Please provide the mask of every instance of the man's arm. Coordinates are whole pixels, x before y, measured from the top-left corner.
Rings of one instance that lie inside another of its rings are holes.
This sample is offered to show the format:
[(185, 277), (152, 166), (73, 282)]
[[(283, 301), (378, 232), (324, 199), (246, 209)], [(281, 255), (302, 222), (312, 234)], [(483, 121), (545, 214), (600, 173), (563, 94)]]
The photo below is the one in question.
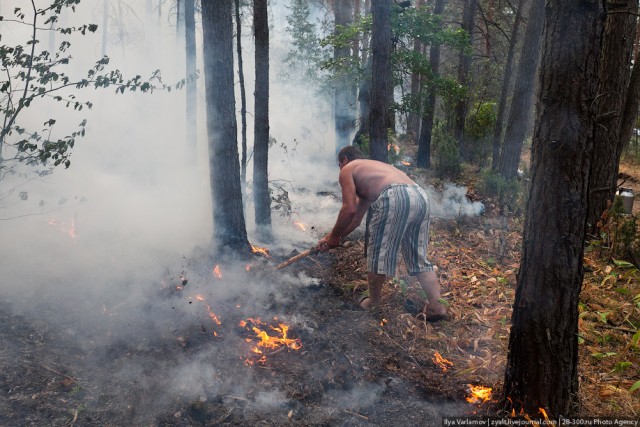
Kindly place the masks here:
[(360, 225), (371, 203), (360, 198), (358, 198), (358, 203), (356, 213), (351, 223), (344, 232), (343, 237), (348, 235)]
[(339, 246), (341, 237), (352, 231), (351, 225), (359, 212), (359, 206), (352, 169), (351, 165), (348, 164), (342, 168), (338, 179), (342, 189), (342, 205), (335, 224), (332, 230), (329, 234), (319, 241), (318, 247), (327, 244), (327, 248)]

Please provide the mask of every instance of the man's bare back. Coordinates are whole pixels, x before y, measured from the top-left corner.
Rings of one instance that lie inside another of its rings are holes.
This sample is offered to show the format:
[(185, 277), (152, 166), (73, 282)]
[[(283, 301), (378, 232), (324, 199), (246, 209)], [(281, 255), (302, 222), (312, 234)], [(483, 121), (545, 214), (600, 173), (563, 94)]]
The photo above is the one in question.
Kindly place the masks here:
[(377, 199), (385, 187), (394, 184), (407, 184), (411, 185), (416, 184), (405, 173), (394, 167), (386, 163), (374, 160), (364, 159), (356, 159), (345, 165), (341, 173), (351, 174), (355, 185), (357, 196), (371, 203)]

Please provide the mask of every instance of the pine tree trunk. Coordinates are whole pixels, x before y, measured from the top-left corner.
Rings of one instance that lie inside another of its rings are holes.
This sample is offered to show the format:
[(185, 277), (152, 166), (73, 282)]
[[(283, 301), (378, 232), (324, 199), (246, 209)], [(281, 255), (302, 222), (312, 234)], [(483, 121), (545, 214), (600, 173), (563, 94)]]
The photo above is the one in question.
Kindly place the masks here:
[(552, 419), (576, 414), (578, 386), (578, 305), (583, 276), (583, 262), (590, 166), (592, 158), (596, 126), (593, 104), (597, 94), (604, 20), (604, 1), (567, 2), (560, 0), (548, 0), (540, 75), (541, 95), (537, 111), (532, 153), (532, 179), (523, 237), (523, 252), (514, 303), (502, 402), (509, 400), (529, 414), (537, 414), (539, 408), (544, 408)]
[[(427, 101), (424, 114), (422, 121), (419, 141), (419, 145), (417, 161), (417, 166), (423, 168), (431, 168), (431, 146), (435, 113), (437, 92), (434, 85), (430, 85), (428, 92)], [(439, 74), (440, 60), (440, 44), (434, 43), (430, 48), (430, 64), (433, 75), (436, 76)], [(443, 13), (445, 5), (445, 0), (436, 0), (433, 14), (441, 16)]]
[(246, 231), (240, 182), (240, 172), (237, 142), (237, 126), (234, 93), (232, 0), (202, 0), (204, 62), (207, 106), (207, 121), (211, 190), (213, 210), (213, 247), (222, 253), (226, 248), (238, 253), (248, 253), (250, 249)]
[[(454, 135), (459, 146), (461, 158), (466, 158), (466, 152), (467, 152), (464, 135), (465, 122), (468, 108), (468, 94), (458, 101), (455, 108), (455, 114)], [(478, 0), (468, 0), (464, 2), (463, 20), (462, 29), (468, 33), (471, 46), (473, 48), (475, 17), (477, 8)], [(460, 63), (458, 73), (458, 81), (461, 86), (470, 90), (470, 80), (469, 75), (472, 63), (472, 54), (461, 50), (460, 57)]]
[(186, 135), (189, 152), (189, 159), (191, 163), (195, 164), (196, 160), (197, 144), (197, 100), (196, 59), (196, 40), (195, 17), (195, 0), (184, 0), (185, 18), (185, 39), (186, 73), (187, 78), (186, 87)]
[(512, 73), (515, 53), (521, 21), (522, 14), (522, 10), (524, 6), (524, 0), (519, 0), (517, 6), (516, 14), (514, 20), (504, 73), (499, 100), (493, 139), (492, 169), (497, 170), (499, 165), (500, 147), (502, 139), (504, 115), (508, 98), (508, 94), (511, 83)]
[[(350, 137), (354, 127), (355, 117), (351, 106), (355, 102), (351, 97), (353, 92), (352, 88), (353, 84), (349, 75), (346, 73), (338, 77), (334, 89), (334, 115), (336, 146), (335, 149), (336, 154), (344, 147), (350, 145)], [(335, 0), (334, 5), (334, 22), (335, 28), (334, 33), (338, 35), (342, 27), (352, 24), (353, 20), (353, 8), (351, 0)], [(334, 59), (338, 62), (345, 60), (351, 56), (351, 49), (349, 45), (334, 48)]]
[(270, 198), (268, 188), (268, 158), (269, 136), (269, 41), (267, 1), (262, 0), (254, 0), (253, 5), (254, 32), (255, 42), (255, 70), (256, 74), (255, 87), (254, 155), (253, 185), (256, 224), (263, 240), (271, 239), (271, 221)]
[(635, 13), (638, 8), (638, 0), (628, 0), (624, 2), (611, 3), (608, 11), (603, 44), (600, 87), (598, 91), (599, 95), (595, 103), (598, 113), (598, 131), (596, 135), (595, 156), (591, 171), (588, 222), (589, 231), (593, 234), (597, 235), (597, 224), (608, 203), (613, 200), (617, 183), (617, 177), (620, 158), (625, 142), (621, 137), (621, 123), (631, 72), (633, 44), (635, 39), (636, 21)]
[(372, 7), (373, 17), (372, 40), (372, 79), (369, 120), (371, 159), (388, 162), (388, 139), (387, 130), (389, 126), (389, 108), (390, 104), (389, 93), (389, 87), (391, 83), (391, 49), (392, 45), (390, 20), (391, 0), (380, 0), (373, 3)]
[(501, 176), (508, 180), (514, 178), (517, 174), (522, 148), (526, 135), (532, 109), (535, 90), (537, 82), (537, 74), (544, 19), (544, 0), (532, 0), (531, 6), (516, 78), (512, 101), (501, 154), (499, 169)]
[(240, 0), (234, 0), (235, 9), (236, 31), (236, 42), (238, 69), (238, 73), (241, 103), (241, 183), (243, 190), (243, 195), (246, 187), (247, 151), (247, 112), (246, 93), (244, 75), (244, 63), (242, 53), (242, 30), (240, 8)]

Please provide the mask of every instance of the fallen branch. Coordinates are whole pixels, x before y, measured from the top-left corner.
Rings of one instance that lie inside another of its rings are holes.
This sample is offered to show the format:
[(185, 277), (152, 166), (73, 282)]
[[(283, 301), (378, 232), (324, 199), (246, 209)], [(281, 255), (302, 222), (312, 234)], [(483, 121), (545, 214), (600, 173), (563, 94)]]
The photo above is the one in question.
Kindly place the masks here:
[(299, 254), (294, 256), (283, 262), (276, 267), (278, 270), (288, 266), (289, 265), (299, 260), (308, 256), (316, 253), (320, 251), (319, 250), (317, 246), (315, 246)]

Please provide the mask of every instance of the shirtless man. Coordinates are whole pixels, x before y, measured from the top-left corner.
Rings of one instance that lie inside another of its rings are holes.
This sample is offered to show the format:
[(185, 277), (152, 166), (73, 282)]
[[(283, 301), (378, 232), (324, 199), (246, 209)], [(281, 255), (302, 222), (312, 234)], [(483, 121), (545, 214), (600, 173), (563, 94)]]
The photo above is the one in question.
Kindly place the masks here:
[(409, 274), (417, 277), (427, 296), (428, 303), (423, 311), (428, 321), (436, 321), (446, 318), (446, 309), (440, 302), (440, 286), (432, 265), (427, 259), (426, 254), (429, 231), (429, 218), (430, 210), (428, 198), (423, 190), (403, 172), (384, 162), (366, 159), (356, 146), (349, 146), (342, 149), (337, 156), (340, 169), (339, 180), (342, 190), (342, 205), (332, 231), (318, 242), (318, 248), (322, 251), (339, 246), (341, 239), (358, 227), (370, 206), (372, 210), (369, 227), (370, 236), (367, 254), (369, 297), (360, 301), (360, 305), (367, 310), (380, 306), (382, 288), (387, 275), (394, 276), (398, 254), (401, 249)]

